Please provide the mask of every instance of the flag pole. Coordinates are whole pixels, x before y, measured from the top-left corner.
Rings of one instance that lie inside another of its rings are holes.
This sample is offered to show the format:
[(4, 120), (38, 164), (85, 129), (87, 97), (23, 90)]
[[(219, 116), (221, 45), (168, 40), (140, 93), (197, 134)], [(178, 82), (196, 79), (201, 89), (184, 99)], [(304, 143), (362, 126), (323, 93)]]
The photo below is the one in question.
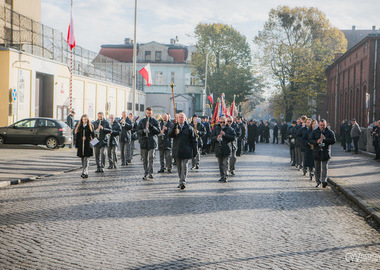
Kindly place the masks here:
[[(72, 85), (72, 77), (73, 55), (73, 49), (70, 45), (70, 109), (69, 107), (70, 114), (73, 110), (73, 106), (72, 108), (73, 102)], [(73, 0), (71, 0), (71, 15), (72, 17)]]
[(136, 112), (136, 107), (135, 109), (136, 103), (136, 79), (137, 81), (136, 74), (136, 67), (137, 49), (136, 33), (137, 17), (137, 0), (135, 0), (135, 4), (134, 21), (134, 31), (133, 50), (133, 82), (132, 89), (133, 99), (132, 112), (134, 116)]

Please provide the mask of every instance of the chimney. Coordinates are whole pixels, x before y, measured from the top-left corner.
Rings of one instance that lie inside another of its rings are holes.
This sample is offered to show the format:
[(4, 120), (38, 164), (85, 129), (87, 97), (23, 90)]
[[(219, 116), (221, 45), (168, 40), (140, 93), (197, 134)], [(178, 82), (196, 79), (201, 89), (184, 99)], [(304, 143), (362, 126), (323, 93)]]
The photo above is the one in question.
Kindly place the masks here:
[(355, 25), (353, 26), (352, 27), (352, 31), (355, 31), (356, 27)]
[(170, 44), (173, 45), (176, 43), (175, 39), (171, 38), (170, 40)]
[(376, 26), (372, 26), (372, 30), (375, 31), (376, 31)]
[(131, 44), (131, 39), (129, 38), (125, 38), (124, 43), (127, 44)]

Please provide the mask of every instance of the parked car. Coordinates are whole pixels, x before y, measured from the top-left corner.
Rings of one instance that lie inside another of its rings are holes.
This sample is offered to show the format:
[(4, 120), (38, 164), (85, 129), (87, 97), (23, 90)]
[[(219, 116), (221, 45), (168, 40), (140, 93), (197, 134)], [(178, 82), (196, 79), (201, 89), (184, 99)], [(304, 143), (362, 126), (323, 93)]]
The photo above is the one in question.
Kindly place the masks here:
[(71, 130), (64, 122), (57, 120), (49, 118), (28, 118), (19, 121), (7, 127), (0, 127), (0, 144), (31, 144), (36, 145), (45, 144), (49, 149), (57, 148), (66, 144), (70, 144), (72, 140), (72, 134)]

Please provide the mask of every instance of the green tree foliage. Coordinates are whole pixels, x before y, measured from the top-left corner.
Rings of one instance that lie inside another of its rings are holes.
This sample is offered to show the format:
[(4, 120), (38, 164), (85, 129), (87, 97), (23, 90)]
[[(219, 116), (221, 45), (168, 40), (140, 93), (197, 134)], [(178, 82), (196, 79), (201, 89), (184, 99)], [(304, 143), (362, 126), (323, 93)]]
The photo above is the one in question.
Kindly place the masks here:
[(277, 86), (279, 90), (270, 98), (272, 109), (277, 117), (281, 113), (285, 113), (285, 120), (290, 121), (294, 115), (305, 114), (310, 115), (316, 113), (316, 109), (319, 101), (318, 97), (326, 95), (327, 87), (327, 80), (325, 74), (325, 68), (333, 62), (335, 53), (342, 53), (346, 50), (347, 42), (342, 32), (331, 25), (325, 14), (316, 8), (302, 8), (300, 7), (292, 8), (285, 6), (280, 6), (276, 9), (272, 9), (269, 13), (269, 18), (264, 27), (253, 40), (260, 50), (258, 53), (258, 58), (261, 64), (269, 69), (271, 74), (278, 83)]
[(208, 53), (208, 68), (207, 89), (208, 93), (214, 93), (214, 97), (220, 97), (221, 93), (225, 93), (227, 103), (232, 103), (234, 95), (236, 95), (236, 103), (244, 102), (250, 99), (261, 99), (262, 90), (261, 85), (258, 81), (259, 79), (254, 76), (251, 61), (251, 49), (245, 37), (232, 27), (224, 24), (207, 24), (199, 23), (195, 29), (195, 36), (197, 39), (196, 50), (192, 57), (193, 70), (205, 84), (205, 76), (206, 58)]

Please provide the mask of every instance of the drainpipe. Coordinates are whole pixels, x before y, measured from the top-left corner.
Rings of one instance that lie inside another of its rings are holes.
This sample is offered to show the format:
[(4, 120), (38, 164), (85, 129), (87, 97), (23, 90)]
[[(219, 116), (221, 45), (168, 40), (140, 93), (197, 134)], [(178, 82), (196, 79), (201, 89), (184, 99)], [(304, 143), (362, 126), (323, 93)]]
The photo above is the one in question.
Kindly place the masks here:
[(373, 118), (372, 122), (373, 122), (377, 119), (375, 119), (376, 107), (376, 86), (377, 64), (377, 59), (378, 51), (377, 53), (378, 47), (378, 41), (376, 38), (375, 43), (375, 53), (374, 70), (374, 77), (373, 94)]

